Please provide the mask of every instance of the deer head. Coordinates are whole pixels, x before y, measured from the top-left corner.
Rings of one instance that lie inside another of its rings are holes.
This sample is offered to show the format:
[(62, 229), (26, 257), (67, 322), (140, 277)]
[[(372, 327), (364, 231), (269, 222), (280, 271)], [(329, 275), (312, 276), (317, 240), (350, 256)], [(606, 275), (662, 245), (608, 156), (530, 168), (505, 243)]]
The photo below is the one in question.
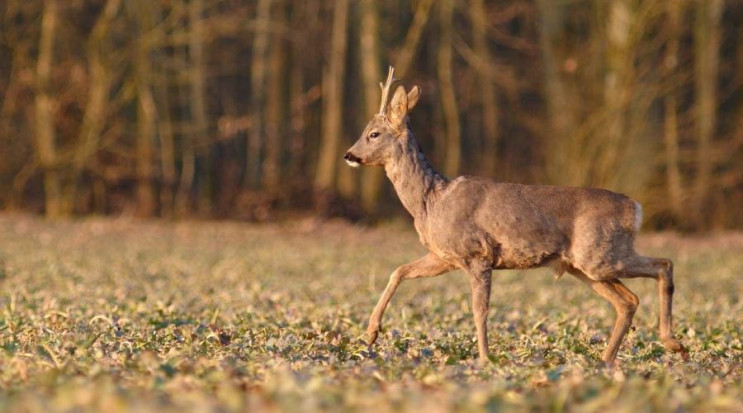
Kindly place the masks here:
[(420, 88), (414, 86), (408, 93), (402, 85), (396, 89), (391, 102), (387, 104), (390, 88), (395, 80), (393, 76), (394, 70), (391, 66), (385, 84), (380, 84), (382, 91), (380, 110), (367, 125), (358, 141), (345, 153), (344, 158), (350, 166), (355, 167), (362, 165), (368, 165), (372, 166), (385, 165), (393, 156), (397, 152), (401, 150), (403, 143), (400, 138), (404, 135), (407, 129), (407, 115), (418, 102), (420, 95)]

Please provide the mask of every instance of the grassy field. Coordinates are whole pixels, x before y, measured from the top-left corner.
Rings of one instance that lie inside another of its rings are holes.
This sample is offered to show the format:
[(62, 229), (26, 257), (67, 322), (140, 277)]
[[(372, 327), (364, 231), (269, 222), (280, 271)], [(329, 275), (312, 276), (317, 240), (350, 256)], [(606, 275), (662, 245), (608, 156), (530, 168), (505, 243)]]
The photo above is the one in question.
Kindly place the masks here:
[(367, 319), (393, 268), (425, 253), (408, 223), (370, 229), (332, 222), (319, 225), (310, 221), (260, 226), (232, 223), (177, 223), (95, 219), (66, 222), (49, 222), (22, 215), (0, 215), (0, 411), (234, 411), (451, 411), (496, 410), (603, 411), (743, 411), (743, 300), (743, 233), (691, 238), (674, 235), (644, 235), (637, 246), (645, 254), (672, 258), (676, 262), (675, 331), (690, 351), (688, 360), (665, 352), (657, 341), (657, 285), (648, 279), (626, 282), (642, 299), (633, 328), (619, 354), (619, 366), (608, 370), (598, 361), (615, 316), (611, 307), (570, 275), (556, 281), (547, 270), (495, 273), (490, 318), (492, 365), (478, 368), (467, 281), (461, 272), (403, 283), (384, 318), (384, 330), (371, 352), (361, 338)]

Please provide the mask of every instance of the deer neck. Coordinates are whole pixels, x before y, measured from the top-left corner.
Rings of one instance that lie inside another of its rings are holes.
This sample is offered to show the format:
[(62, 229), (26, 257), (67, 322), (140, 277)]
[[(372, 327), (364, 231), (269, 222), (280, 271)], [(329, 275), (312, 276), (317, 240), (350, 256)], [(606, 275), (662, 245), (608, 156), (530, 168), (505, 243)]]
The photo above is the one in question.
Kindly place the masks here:
[(448, 182), (446, 178), (433, 169), (411, 132), (408, 130), (399, 138), (403, 140), (402, 151), (397, 154), (393, 160), (385, 165), (386, 174), (392, 183), (403, 205), (417, 222), (426, 218), (427, 205), (431, 198)]

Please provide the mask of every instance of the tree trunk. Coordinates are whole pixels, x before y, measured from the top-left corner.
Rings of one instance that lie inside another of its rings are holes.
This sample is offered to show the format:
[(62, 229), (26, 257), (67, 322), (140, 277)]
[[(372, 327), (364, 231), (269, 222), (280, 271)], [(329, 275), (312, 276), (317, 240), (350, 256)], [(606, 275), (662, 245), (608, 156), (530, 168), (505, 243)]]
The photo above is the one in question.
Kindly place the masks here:
[(294, 183), (300, 182), (302, 186), (309, 185), (309, 190), (314, 190), (314, 171), (317, 154), (315, 150), (319, 145), (316, 131), (312, 131), (313, 123), (313, 114), (317, 112), (312, 109), (312, 104), (322, 98), (322, 84), (314, 83), (314, 72), (323, 70), (322, 64), (324, 57), (321, 53), (308, 54), (307, 50), (313, 45), (314, 40), (319, 33), (324, 31), (322, 15), (324, 11), (323, 0), (305, 0), (301, 2), (292, 2), (291, 15), (292, 27), (305, 27), (304, 36), (297, 36), (293, 38), (291, 51), (291, 67), (289, 77), (291, 121), (290, 141), (288, 145), (286, 176), (291, 176)]
[(403, 45), (398, 54), (395, 63), (395, 71), (398, 78), (403, 79), (410, 68), (421, 40), (424, 28), (429, 19), (430, 13), (434, 0), (420, 0), (417, 6), (414, 14), (413, 21), (408, 29)]
[[(305, 145), (305, 133), (307, 125), (306, 119), (307, 113), (305, 101), (305, 67), (300, 63), (304, 62), (304, 52), (308, 42), (306, 36), (301, 36), (293, 40), (291, 50), (291, 63), (289, 71), (290, 130), (290, 141), (288, 145), (288, 156), (287, 175), (298, 178), (305, 170), (306, 154)], [(309, 18), (310, 1), (299, 3), (294, 3), (292, 7), (291, 18), (292, 25), (306, 24), (310, 28)], [(317, 9), (317, 3), (313, 3)]]
[[(379, 59), (380, 55), (379, 46), (378, 10), (376, 0), (361, 0), (361, 10), (359, 59), (361, 70), (364, 104), (361, 123), (368, 122), (376, 111), (379, 101), (379, 97), (377, 84), (382, 78)], [(383, 168), (366, 168), (361, 171), (361, 200), (362, 206), (367, 213), (375, 213), (382, 187), (384, 172)]]
[(16, 109), (17, 95), (20, 89), (19, 72), (21, 72), (21, 66), (26, 63), (24, 59), (29, 48), (16, 44), (11, 46), (12, 53), (10, 69), (8, 76), (8, 81), (4, 90), (0, 97), (2, 104), (0, 104), (0, 138), (4, 144), (7, 138), (11, 135), (12, 125), (12, 116)]
[(694, 186), (693, 221), (698, 230), (709, 227), (709, 210), (710, 191), (713, 185), (712, 178), (713, 161), (712, 156), (712, 142), (716, 127), (717, 117), (717, 87), (719, 64), (720, 42), (721, 35), (719, 26), (723, 5), (723, 0), (698, 0), (695, 14), (694, 35), (695, 59), (695, 75), (696, 97), (695, 108), (697, 151), (696, 155), (697, 171), (696, 180)]
[(78, 136), (77, 145), (72, 164), (72, 171), (66, 192), (68, 199), (67, 203), (73, 204), (76, 200), (80, 177), (91, 158), (97, 153), (105, 122), (106, 110), (108, 106), (112, 80), (110, 61), (111, 56), (110, 45), (107, 41), (112, 22), (118, 13), (121, 4), (121, 0), (108, 0), (97, 19), (86, 44), (86, 55), (89, 76), (88, 89), (88, 95), (82, 124)]
[[(10, 71), (4, 94), (0, 93), (0, 98), (3, 102), (0, 106), (0, 145), (5, 149), (0, 157), (0, 173), (14, 171), (12, 182), (12, 188), (6, 199), (10, 208), (19, 209), (23, 206), (24, 191), (28, 182), (37, 168), (38, 159), (33, 160), (19, 159), (17, 155), (21, 152), (22, 148), (26, 149), (27, 139), (17, 140), (18, 135), (27, 133), (27, 125), (21, 125), (14, 119), (19, 110), (26, 106), (19, 104), (18, 96), (27, 86), (30, 82), (21, 75), (32, 70), (34, 62), (32, 54), (33, 42), (28, 39), (21, 39), (19, 35), (10, 46), (12, 54)], [(25, 162), (25, 166), (20, 165)]]
[[(336, 172), (337, 176), (337, 189), (339, 194), (344, 198), (348, 200), (353, 200), (358, 199), (358, 195), (360, 184), (360, 176), (363, 172), (358, 169), (347, 168), (345, 164), (341, 159), (342, 151), (351, 143), (346, 139), (341, 138), (348, 135), (344, 133), (343, 127), (344, 123), (343, 100), (343, 87), (350, 80), (346, 78), (345, 63), (347, 52), (344, 51), (341, 89), (339, 104), (339, 117), (338, 126), (339, 145), (336, 160), (337, 165), (344, 169)], [(343, 36), (347, 38), (350, 37), (348, 26), (349, 15), (350, 11), (347, 10), (345, 18), (346, 22), (344, 26)]]
[(559, 65), (558, 47), (563, 30), (563, 22), (562, 3), (551, 0), (537, 0), (540, 17), (540, 26), (539, 43), (544, 80), (544, 94), (548, 121), (544, 139), (544, 145), (545, 171), (549, 181), (554, 184), (573, 185), (579, 184), (571, 171), (576, 168), (572, 164), (569, 131), (574, 128), (575, 118), (568, 94), (567, 88), (560, 74)]
[(174, 132), (170, 112), (170, 94), (168, 88), (167, 77), (164, 71), (161, 67), (154, 67), (159, 73), (155, 78), (159, 80), (154, 86), (157, 97), (156, 101), (158, 116), (158, 127), (160, 163), (162, 178), (160, 193), (160, 208), (162, 217), (173, 218), (175, 211), (175, 193), (177, 182), (177, 173), (175, 159), (176, 158)]
[(151, 47), (146, 38), (154, 26), (153, 19), (153, 8), (149, 0), (138, 0), (135, 4), (137, 21), (139, 26), (139, 38), (135, 50), (134, 63), (137, 97), (137, 126), (136, 149), (136, 164), (137, 186), (135, 193), (136, 199), (136, 215), (140, 217), (149, 217), (155, 214), (156, 207), (156, 198), (152, 180), (153, 176), (153, 143), (156, 132), (156, 109), (151, 86), (152, 73), (151, 60)]
[(204, 8), (204, 0), (191, 0), (188, 5), (189, 21), (189, 44), (190, 66), (189, 74), (190, 82), (190, 109), (193, 123), (191, 132), (200, 156), (199, 171), (199, 182), (200, 186), (198, 191), (197, 204), (198, 211), (203, 215), (210, 215), (214, 189), (211, 162), (210, 146), (211, 142), (208, 131), (208, 120), (206, 98), (206, 60), (204, 48), (205, 42), (205, 31), (202, 13)]
[[(175, 198), (175, 212), (177, 216), (186, 216), (191, 210), (191, 198), (196, 170), (195, 137), (193, 130), (188, 130), (179, 134), (181, 138), (180, 153), (181, 151), (181, 165), (180, 178)], [(175, 47), (174, 53), (174, 57), (179, 67), (191, 68), (192, 62), (186, 54), (186, 50), (179, 45)], [(186, 16), (189, 12), (185, 0), (173, 1), (173, 14)], [(185, 105), (183, 101), (192, 99), (193, 89), (189, 90), (187, 96), (182, 88), (177, 89), (179, 104), (190, 109), (193, 107), (190, 101)], [(194, 88), (192, 82), (190, 87)]]
[(492, 58), (488, 41), (487, 26), (488, 22), (484, 0), (472, 0), (470, 7), (474, 48), (474, 51), (480, 60), (480, 70), (478, 70), (478, 83), (482, 122), (483, 148), (481, 159), (482, 172), (489, 176), (494, 175), (497, 164), (499, 134), (498, 127), (499, 117), (494, 84), (486, 70), (492, 68)]
[(681, 8), (682, 0), (667, 3), (667, 16), (669, 36), (666, 48), (664, 66), (666, 79), (674, 79), (671, 89), (664, 99), (664, 135), (666, 170), (666, 181), (670, 207), (671, 212), (676, 219), (681, 219), (683, 212), (683, 189), (679, 164), (678, 104), (677, 99), (678, 78), (677, 69), (679, 54), (679, 41), (681, 34)]
[(154, 25), (152, 19), (153, 10), (149, 0), (138, 0), (131, 5), (135, 9), (133, 14), (137, 21), (138, 37), (134, 51), (134, 76), (137, 94), (137, 132), (135, 149), (136, 161), (137, 186), (135, 190), (136, 207), (135, 214), (142, 218), (154, 215), (156, 206), (155, 197), (155, 190), (152, 183), (153, 171), (153, 152), (152, 143), (155, 138), (156, 124), (156, 117), (155, 100), (152, 95), (152, 87), (150, 83), (152, 78), (151, 53), (150, 43), (147, 39)]
[(612, 0), (608, 7), (608, 23), (606, 28), (607, 50), (607, 71), (604, 78), (604, 102), (607, 118), (605, 126), (605, 135), (595, 158), (595, 169), (590, 182), (594, 186), (613, 188), (617, 189), (619, 176), (618, 170), (623, 149), (627, 144), (626, 107), (631, 95), (632, 60), (630, 38), (630, 31), (632, 27), (633, 11), (628, 0)]
[(57, 162), (57, 148), (55, 124), (54, 104), (50, 89), (50, 81), (58, 17), (58, 5), (57, 0), (45, 0), (42, 17), (36, 73), (35, 120), (36, 129), (35, 134), (35, 139), (38, 162), (44, 173), (45, 215), (50, 218), (58, 218), (70, 213), (69, 209), (63, 203), (62, 182)]
[(345, 79), (345, 63), (347, 44), (347, 29), (349, 0), (336, 0), (334, 7), (330, 60), (323, 73), (323, 101), (321, 143), (315, 180), (315, 188), (318, 193), (335, 189), (337, 171), (341, 161), (339, 150), (342, 124), (343, 86)]
[[(263, 188), (273, 193), (279, 189), (281, 181), (281, 163), (283, 148), (284, 125), (287, 121), (286, 116), (286, 96), (284, 84), (286, 77), (286, 50), (285, 33), (276, 30), (272, 35), (269, 57), (268, 92), (266, 98), (266, 128), (265, 157), (262, 170)], [(274, 16), (272, 20), (278, 27), (286, 24), (286, 4), (280, 0), (275, 5)]]
[(267, 74), (266, 63), (268, 56), (269, 34), (271, 14), (272, 0), (258, 0), (255, 24), (255, 33), (253, 41), (251, 68), (251, 97), (250, 101), (251, 123), (248, 138), (246, 161), (246, 172), (243, 183), (245, 188), (255, 188), (260, 181), (261, 163), (262, 158), (261, 154), (265, 139), (265, 100), (266, 90), (265, 86)]
[(444, 174), (450, 177), (455, 177), (459, 172), (461, 156), (461, 144), (459, 112), (453, 80), (452, 33), (454, 4), (452, 0), (442, 0), (439, 4), (439, 12), (440, 34), (437, 58), (441, 104), (445, 123), (445, 151)]

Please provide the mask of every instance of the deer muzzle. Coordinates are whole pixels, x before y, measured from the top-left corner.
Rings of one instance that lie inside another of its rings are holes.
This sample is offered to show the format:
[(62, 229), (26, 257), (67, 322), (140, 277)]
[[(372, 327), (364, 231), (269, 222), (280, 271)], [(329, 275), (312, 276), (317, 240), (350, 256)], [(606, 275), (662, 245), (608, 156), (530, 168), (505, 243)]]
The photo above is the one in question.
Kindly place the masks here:
[(353, 154), (349, 151), (343, 157), (347, 164), (353, 167), (359, 167), (361, 164), (361, 159)]

